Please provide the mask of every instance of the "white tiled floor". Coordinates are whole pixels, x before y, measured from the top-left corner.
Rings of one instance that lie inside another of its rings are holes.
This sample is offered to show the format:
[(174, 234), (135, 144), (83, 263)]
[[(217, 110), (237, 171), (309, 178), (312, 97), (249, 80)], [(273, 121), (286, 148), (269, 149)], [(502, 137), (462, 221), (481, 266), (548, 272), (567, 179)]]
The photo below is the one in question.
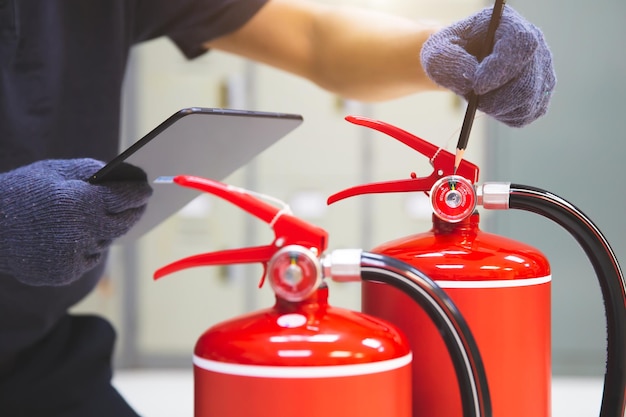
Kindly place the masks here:
[[(142, 416), (149, 417), (193, 417), (193, 378), (191, 371), (175, 370), (143, 370), (133, 371), (123, 370), (116, 373), (114, 383), (120, 391)], [(553, 417), (591, 417), (599, 415), (600, 404), (603, 382), (601, 378), (553, 378)]]

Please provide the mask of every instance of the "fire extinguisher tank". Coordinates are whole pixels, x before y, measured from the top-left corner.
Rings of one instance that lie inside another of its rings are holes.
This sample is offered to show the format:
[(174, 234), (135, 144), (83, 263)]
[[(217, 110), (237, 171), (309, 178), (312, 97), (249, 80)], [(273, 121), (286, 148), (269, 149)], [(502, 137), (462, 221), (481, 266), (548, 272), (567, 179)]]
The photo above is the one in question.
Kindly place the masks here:
[[(493, 416), (498, 417), (550, 417), (551, 368), (550, 319), (550, 269), (548, 261), (537, 249), (513, 240), (481, 231), (479, 227), (479, 214), (475, 213), (458, 223), (448, 223), (433, 215), (433, 230), (389, 242), (377, 247), (372, 251), (402, 260), (426, 273), (446, 291), (462, 313), (475, 337), (483, 359), (492, 396)], [(364, 282), (362, 295), (363, 311), (394, 323), (407, 335), (416, 361), (421, 365), (413, 367), (413, 417), (440, 416), (453, 417), (462, 416), (461, 402), (452, 363), (437, 329), (424, 314), (405, 294), (385, 284)]]
[(194, 352), (195, 417), (349, 417), (411, 416), (411, 371), (412, 355), (406, 337), (390, 323), (364, 314), (330, 306), (320, 257), (327, 247), (328, 235), (325, 230), (293, 216), (288, 210), (269, 203), (247, 191), (212, 180), (191, 176), (176, 176), (172, 181), (177, 184), (216, 195), (236, 205), (269, 224), (275, 233), (275, 240), (267, 245), (224, 250), (195, 255), (171, 263), (154, 272), (155, 279), (192, 267), (246, 263), (260, 263), (264, 266), (260, 286), (267, 278), (276, 296), (274, 306), (211, 326), (197, 341)]
[(323, 286), (307, 299), (300, 302), (291, 302), (277, 297), (274, 307), (215, 325), (204, 333), (196, 344), (194, 358), (196, 416), (315, 417), (344, 417), (348, 416), (375, 417), (386, 415), (397, 417), (411, 416), (411, 355), (406, 338), (390, 324), (364, 314), (330, 306), (327, 301), (328, 289)]

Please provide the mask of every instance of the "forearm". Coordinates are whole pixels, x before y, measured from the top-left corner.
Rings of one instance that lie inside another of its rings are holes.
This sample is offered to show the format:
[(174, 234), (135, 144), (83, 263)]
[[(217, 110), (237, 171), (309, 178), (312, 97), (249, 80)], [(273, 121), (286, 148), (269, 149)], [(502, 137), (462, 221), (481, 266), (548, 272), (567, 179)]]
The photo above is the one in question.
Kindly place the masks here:
[(287, 71), (308, 79), (326, 89), (349, 98), (367, 101), (385, 100), (416, 92), (437, 88), (425, 74), (421, 67), (419, 55), (424, 42), (438, 27), (418, 23), (408, 19), (350, 7), (328, 6), (316, 2), (295, 0), (272, 0), (253, 18), (239, 30), (232, 34), (208, 43), (207, 46), (234, 53)]
[(323, 13), (316, 21), (313, 33), (315, 40), (313, 54), (311, 79), (322, 87), (347, 97), (367, 101), (376, 101), (390, 99), (421, 91), (430, 90), (438, 88), (427, 76), (423, 70), (420, 61), (420, 51), (424, 42), (438, 27), (418, 23), (407, 19), (360, 9), (334, 7), (331, 12)]

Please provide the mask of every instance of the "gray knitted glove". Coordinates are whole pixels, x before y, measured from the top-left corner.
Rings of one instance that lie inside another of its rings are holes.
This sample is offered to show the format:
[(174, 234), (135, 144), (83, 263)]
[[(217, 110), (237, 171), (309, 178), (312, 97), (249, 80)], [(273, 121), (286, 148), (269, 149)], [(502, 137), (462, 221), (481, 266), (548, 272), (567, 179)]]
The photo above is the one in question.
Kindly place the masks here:
[(492, 12), (492, 8), (487, 8), (432, 35), (425, 43), (421, 52), (422, 65), (428, 76), (436, 83), (466, 98), (472, 90), (479, 95), (479, 110), (510, 126), (521, 127), (530, 123), (546, 113), (556, 80), (552, 62), (552, 56), (541, 31), (526, 20), (509, 6), (505, 6), (500, 23), (496, 31), (492, 53), (487, 56), (480, 62), (476, 58), (481, 52)]
[(93, 186), (84, 180), (103, 166), (102, 162), (89, 159), (40, 161), (0, 175), (0, 272), (10, 274), (22, 282), (32, 285), (64, 285), (72, 282), (97, 265), (113, 240), (127, 232), (138, 220), (144, 211), (152, 190), (145, 181), (116, 181)]

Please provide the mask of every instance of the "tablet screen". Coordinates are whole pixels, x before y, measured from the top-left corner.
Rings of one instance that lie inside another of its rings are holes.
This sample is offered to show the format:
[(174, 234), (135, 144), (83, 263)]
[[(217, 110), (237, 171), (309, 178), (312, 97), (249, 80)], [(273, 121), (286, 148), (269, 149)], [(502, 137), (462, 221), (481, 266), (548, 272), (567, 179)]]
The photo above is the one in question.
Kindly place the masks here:
[[(193, 175), (217, 180), (221, 180), (246, 164), (255, 157), (301, 124), (303, 119), (300, 115), (264, 112), (206, 108), (186, 108), (174, 114), (107, 164), (88, 180), (93, 183), (137, 178), (146, 174), (150, 185), (160, 176)], [(199, 191), (178, 187), (153, 187), (154, 193), (142, 218), (129, 232), (115, 242), (122, 243), (137, 239), (178, 211), (198, 195)]]

